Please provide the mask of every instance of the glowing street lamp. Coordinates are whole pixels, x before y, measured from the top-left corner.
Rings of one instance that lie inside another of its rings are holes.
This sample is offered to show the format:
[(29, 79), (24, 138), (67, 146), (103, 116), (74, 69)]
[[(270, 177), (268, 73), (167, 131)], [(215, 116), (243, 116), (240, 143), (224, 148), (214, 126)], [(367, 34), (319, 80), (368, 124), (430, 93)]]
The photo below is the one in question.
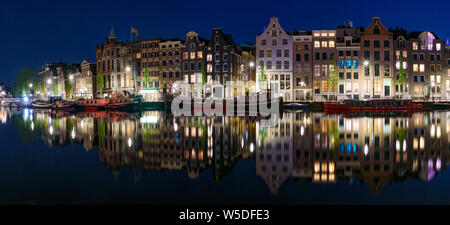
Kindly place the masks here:
[(32, 88), (33, 86), (33, 84), (31, 83), (29, 83), (29, 88)]
[(48, 79), (47, 82), (48, 84), (52, 84), (52, 80), (50, 79)]
[(250, 62), (249, 66), (253, 68), (255, 66), (254, 62)]
[(126, 72), (130, 72), (131, 70), (131, 69), (128, 65), (126, 68)]
[(73, 80), (74, 78), (73, 74), (72, 76), (71, 74), (69, 77), (70, 80)]
[(369, 65), (369, 61), (365, 60), (364, 62), (364, 66), (368, 66)]

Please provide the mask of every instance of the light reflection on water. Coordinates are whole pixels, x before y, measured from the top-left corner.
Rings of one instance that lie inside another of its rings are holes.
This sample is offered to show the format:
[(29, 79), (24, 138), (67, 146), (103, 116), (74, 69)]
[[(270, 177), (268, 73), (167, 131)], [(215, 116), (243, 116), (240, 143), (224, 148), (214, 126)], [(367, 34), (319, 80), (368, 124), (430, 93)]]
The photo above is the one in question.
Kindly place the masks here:
[(327, 185), (342, 181), (350, 182), (358, 180), (371, 189), (373, 194), (378, 194), (387, 183), (419, 179), (428, 182), (445, 170), (449, 150), (450, 112), (440, 111), (385, 116), (343, 115), (307, 112), (283, 113), (274, 127), (266, 127), (257, 119), (233, 117), (210, 117), (174, 118), (160, 111), (150, 111), (138, 113), (113, 112), (79, 112), (75, 114), (26, 109), (21, 111), (2, 109), (0, 113), (1, 127), (11, 121), (18, 130), (23, 142), (43, 141), (48, 148), (58, 147), (81, 146), (87, 152), (98, 151), (99, 163), (106, 166), (115, 177), (123, 167), (133, 171), (140, 171), (135, 175), (135, 181), (142, 179), (141, 172), (152, 171), (173, 171), (184, 174), (191, 180), (197, 179), (203, 171), (210, 171), (213, 180), (219, 181), (228, 176), (239, 176), (239, 171), (234, 170), (240, 160), (253, 162), (255, 174), (265, 182), (267, 193), (278, 195), (281, 187), (288, 179), (309, 183), (321, 183)]

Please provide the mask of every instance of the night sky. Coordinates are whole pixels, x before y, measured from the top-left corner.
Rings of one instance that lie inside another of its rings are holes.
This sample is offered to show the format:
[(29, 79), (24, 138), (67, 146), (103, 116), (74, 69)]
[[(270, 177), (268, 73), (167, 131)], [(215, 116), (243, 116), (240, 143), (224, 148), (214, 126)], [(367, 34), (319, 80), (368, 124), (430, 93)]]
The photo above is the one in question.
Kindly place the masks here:
[(15, 79), (17, 72), (24, 66), (38, 71), (42, 64), (56, 62), (79, 63), (84, 59), (95, 62), (95, 46), (102, 43), (113, 25), (119, 41), (130, 39), (131, 26), (138, 28), (141, 38), (159, 37), (164, 38), (184, 38), (187, 32), (193, 30), (199, 32), (201, 37), (210, 38), (212, 28), (221, 27), (225, 33), (231, 33), (236, 42), (255, 42), (255, 36), (260, 34), (273, 15), (279, 17), (281, 25), (287, 30), (300, 29), (334, 29), (349, 19), (353, 21), (354, 26), (368, 26), (373, 16), (381, 16), (381, 22), (387, 27), (401, 26), (409, 31), (424, 30), (434, 31), (441, 40), (450, 37), (450, 17), (448, 0), (422, 1), (382, 1), (351, 0), (341, 1), (281, 1), (246, 1), (242, 0), (212, 1), (165, 0), (153, 1), (98, 1), (94, 0), (62, 1), (18, 1), (2, 2), (0, 9), (0, 35), (2, 54), (0, 54), (0, 82), (11, 84)]

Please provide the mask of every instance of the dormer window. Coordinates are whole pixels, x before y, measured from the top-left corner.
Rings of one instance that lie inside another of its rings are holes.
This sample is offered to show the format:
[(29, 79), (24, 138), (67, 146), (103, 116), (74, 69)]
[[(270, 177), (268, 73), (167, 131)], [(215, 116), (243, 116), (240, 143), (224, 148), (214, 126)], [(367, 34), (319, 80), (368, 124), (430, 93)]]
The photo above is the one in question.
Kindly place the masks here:
[(373, 32), (375, 34), (380, 34), (380, 30), (378, 26), (375, 26)]
[(272, 36), (277, 36), (277, 34), (276, 30), (272, 30)]

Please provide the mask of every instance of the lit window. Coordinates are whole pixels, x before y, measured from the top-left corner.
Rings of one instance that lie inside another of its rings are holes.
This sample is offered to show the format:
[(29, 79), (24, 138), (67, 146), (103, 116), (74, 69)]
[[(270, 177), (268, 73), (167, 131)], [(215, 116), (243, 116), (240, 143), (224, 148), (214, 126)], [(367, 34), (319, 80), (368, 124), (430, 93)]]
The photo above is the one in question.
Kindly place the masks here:
[(330, 38), (331, 37), (334, 37), (336, 35), (333, 33), (329, 33)]
[(322, 33), (321, 36), (323, 37), (327, 37), (328, 36), (327, 33)]
[(319, 41), (315, 41), (314, 43), (314, 47), (317, 48), (321, 47), (320, 46), (320, 42)]
[(413, 50), (418, 50), (418, 42), (413, 42)]
[(203, 55), (201, 51), (198, 51), (197, 53), (197, 57), (200, 59), (202, 59)]
[(322, 48), (326, 48), (327, 46), (327, 41), (322, 41)]
[(188, 52), (184, 52), (183, 57), (184, 59), (188, 59)]
[(407, 67), (407, 62), (403, 62), (403, 69), (406, 69)]
[(396, 69), (400, 69), (400, 62), (398, 60), (396, 63)]
[(425, 70), (425, 65), (424, 64), (420, 64), (420, 72), (424, 72)]
[(407, 58), (407, 51), (403, 51), (403, 57), (406, 58)]
[(195, 59), (195, 52), (191, 52), (190, 54), (190, 58), (193, 59)]
[(436, 43), (436, 49), (437, 51), (441, 51), (441, 44), (440, 43)]
[(207, 57), (207, 61), (212, 61), (212, 54), (208, 54)]
[(414, 72), (418, 72), (419, 69), (418, 64), (413, 64), (413, 70)]
[(330, 48), (334, 48), (335, 46), (335, 42), (333, 41), (329, 41), (329, 46)]
[(316, 37), (320, 36), (320, 34), (318, 33), (314, 33), (315, 38)]
[(441, 82), (441, 77), (442, 76), (438, 75), (436, 77), (436, 83), (440, 84)]

